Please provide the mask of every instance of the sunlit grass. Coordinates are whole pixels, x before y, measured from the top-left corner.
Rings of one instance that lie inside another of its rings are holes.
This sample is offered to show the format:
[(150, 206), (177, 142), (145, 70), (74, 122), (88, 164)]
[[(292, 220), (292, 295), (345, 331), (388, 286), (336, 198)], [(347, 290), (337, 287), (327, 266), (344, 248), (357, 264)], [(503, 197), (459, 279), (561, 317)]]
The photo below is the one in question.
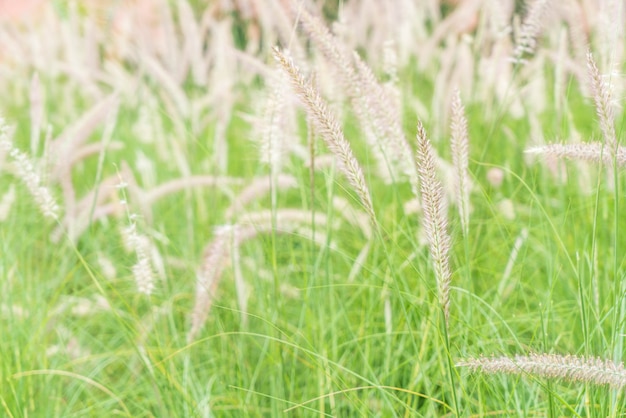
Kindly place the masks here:
[[(272, 182), (271, 168), (259, 161), (259, 144), (249, 120), (260, 111), (254, 104), (264, 87), (259, 80), (237, 86), (229, 104), (214, 98), (203, 114), (201, 88), (185, 79), (180, 90), (193, 99), (195, 115), (181, 115), (165, 88), (139, 80), (137, 90), (122, 92), (114, 126), (101, 119), (89, 132), (90, 142), (100, 143), (111, 125), (113, 140), (123, 142), (123, 149), (106, 150), (78, 162), (72, 170), (72, 187), (79, 199), (111, 175), (123, 182), (127, 163), (144, 192), (171, 180), (196, 175), (231, 177), (232, 183), (181, 190), (159, 199), (146, 210), (131, 185), (121, 193), (118, 185), (103, 186), (99, 193), (113, 203), (127, 202), (71, 240), (66, 230), (55, 244), (50, 238), (58, 222), (44, 218), (5, 157), (0, 157), (0, 198), (13, 186), (17, 197), (0, 226), (0, 415), (12, 417), (65, 416), (321, 416), (612, 416), (626, 407), (621, 389), (542, 378), (525, 372), (518, 375), (482, 375), (457, 365), (466, 359), (543, 353), (595, 357), (622, 363), (625, 313), (623, 250), (626, 246), (623, 172), (611, 167), (532, 158), (523, 152), (542, 135), (546, 142), (558, 142), (578, 132), (584, 139), (602, 137), (592, 101), (585, 98), (572, 75), (562, 98), (549, 91), (544, 112), (522, 107), (522, 117), (511, 111), (517, 93), (513, 78), (504, 98), (485, 103), (477, 91), (466, 102), (470, 142), (469, 170), (473, 185), (468, 233), (464, 236), (453, 195), (447, 211), (451, 238), (450, 317), (444, 324), (437, 283), (419, 211), (404, 206), (415, 197), (406, 179), (389, 185), (378, 176), (374, 151), (362, 140), (364, 135), (350, 103), (330, 103), (345, 114), (342, 128), (359, 161), (372, 198), (374, 222), (366, 216), (359, 197), (338, 167), (322, 166), (325, 146), (316, 138), (313, 174), (306, 156), (308, 128), (305, 118), (297, 119), (297, 152), (285, 153), (283, 171), (293, 177), (296, 187), (273, 189), (247, 203), (240, 213), (270, 210), (272, 226), (233, 249), (230, 243), (207, 320), (192, 339), (188, 338), (205, 247), (216, 237), (216, 227), (245, 224), (245, 217), (226, 213), (240, 192), (254, 180)], [(433, 108), (444, 100), (440, 85), (410, 65), (399, 70), (404, 132), (414, 150), (417, 120), (424, 120), (427, 132), (440, 132), (431, 140), (440, 158), (451, 162), (447, 119)], [(55, 137), (101, 98), (69, 76), (40, 75), (46, 95), (44, 111)], [(163, 269), (150, 296), (138, 293), (132, 268), (137, 254), (125, 249), (120, 231), (132, 220), (160, 253)], [(9, 89), (2, 113), (14, 130), (14, 145), (25, 152), (30, 149), (29, 73)], [(281, 229), (279, 210), (296, 209), (318, 221)], [(142, 106), (148, 105), (154, 137), (137, 137)], [(41, 148), (33, 158), (61, 204), (64, 198), (54, 178), (47, 177)], [(549, 87), (554, 82), (550, 63), (543, 70)], [(617, 115), (617, 138), (623, 136), (624, 118)], [(215, 146), (222, 133), (227, 140), (225, 150)], [(437, 172), (449, 191), (446, 168)], [(71, 19), (71, 9), (64, 10), (64, 19)]]

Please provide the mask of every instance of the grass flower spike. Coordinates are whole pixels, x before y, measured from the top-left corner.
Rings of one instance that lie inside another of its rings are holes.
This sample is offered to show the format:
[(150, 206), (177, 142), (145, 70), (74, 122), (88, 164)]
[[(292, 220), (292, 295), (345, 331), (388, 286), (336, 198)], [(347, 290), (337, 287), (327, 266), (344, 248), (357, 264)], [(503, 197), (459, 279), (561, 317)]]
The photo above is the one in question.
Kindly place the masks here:
[(530, 4), (528, 12), (517, 36), (516, 43), (513, 53), (513, 60), (517, 63), (524, 63), (523, 55), (530, 54), (535, 52), (537, 45), (537, 38), (542, 30), (543, 22), (549, 2), (549, 0), (536, 0)]
[(314, 122), (317, 130), (332, 153), (336, 156), (341, 172), (345, 175), (360, 199), (373, 224), (376, 225), (376, 218), (370, 193), (361, 167), (353, 153), (349, 143), (345, 138), (339, 124), (330, 111), (319, 93), (310, 82), (306, 81), (290, 59), (285, 56), (279, 49), (274, 48), (274, 57), (288, 77), (294, 90), (305, 106), (307, 114)]
[(463, 234), (467, 236), (469, 232), (469, 216), (470, 204), (469, 202), (470, 182), (468, 169), (469, 149), (468, 125), (463, 105), (460, 96), (460, 92), (456, 90), (452, 100), (451, 113), (451, 143), (453, 164), (455, 169), (455, 185), (457, 202)]
[[(535, 154), (567, 159), (585, 161), (596, 163), (603, 163), (609, 166), (613, 164), (614, 160), (609, 151), (606, 145), (600, 142), (591, 142), (589, 143), (550, 144), (528, 148), (525, 152), (529, 154)], [(618, 167), (626, 167), (626, 147), (618, 146), (616, 150), (615, 161)]]
[(488, 374), (526, 374), (536, 377), (542, 377), (550, 379), (560, 379), (568, 381), (590, 383), (596, 385), (607, 385), (620, 389), (626, 386), (626, 370), (623, 363), (616, 364), (608, 360), (592, 357), (585, 357), (568, 355), (564, 356), (553, 354), (532, 354), (527, 356), (503, 357), (480, 358), (467, 360), (457, 363), (458, 367), (467, 367), (474, 371), (478, 371)]
[(614, 120), (614, 111), (612, 101), (610, 80), (607, 82), (601, 74), (594, 60), (591, 51), (587, 55), (587, 64), (591, 88), (596, 108), (597, 115), (599, 119), (605, 142), (609, 152), (612, 156), (616, 151), (618, 142), (615, 131)]
[(417, 163), (422, 200), (423, 220), (423, 225), (429, 245), (432, 260), (438, 285), (440, 303), (442, 307), (447, 325), (449, 317), (449, 308), (450, 302), (449, 298), (451, 275), (449, 264), (449, 253), (451, 242), (447, 229), (446, 206), (444, 200), (443, 188), (436, 174), (436, 155), (423, 126), (419, 121), (417, 129)]
[(43, 182), (34, 165), (27, 155), (15, 147), (9, 136), (9, 128), (5, 123), (4, 119), (0, 118), (0, 149), (6, 153), (13, 159), (16, 170), (16, 174), (24, 183), (45, 217), (57, 220), (59, 215), (59, 207), (56, 202), (49, 189), (43, 185)]

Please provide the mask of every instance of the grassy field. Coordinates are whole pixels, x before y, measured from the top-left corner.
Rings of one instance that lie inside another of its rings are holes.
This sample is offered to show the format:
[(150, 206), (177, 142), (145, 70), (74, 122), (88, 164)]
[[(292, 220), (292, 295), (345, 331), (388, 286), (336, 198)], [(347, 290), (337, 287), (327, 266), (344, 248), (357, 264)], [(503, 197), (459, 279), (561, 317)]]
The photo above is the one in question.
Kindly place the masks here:
[(624, 11), (621, 2), (572, 1), (567, 7), (553, 2), (399, 2), (394, 9), (373, 1), (329, 2), (271, 1), (260, 11), (235, 1), (230, 10), (209, 2), (43, 2), (25, 16), (0, 21), (0, 83), (3, 93), (0, 129), (0, 415), (10, 417), (257, 417), (620, 416), (625, 415), (626, 249), (624, 120)]

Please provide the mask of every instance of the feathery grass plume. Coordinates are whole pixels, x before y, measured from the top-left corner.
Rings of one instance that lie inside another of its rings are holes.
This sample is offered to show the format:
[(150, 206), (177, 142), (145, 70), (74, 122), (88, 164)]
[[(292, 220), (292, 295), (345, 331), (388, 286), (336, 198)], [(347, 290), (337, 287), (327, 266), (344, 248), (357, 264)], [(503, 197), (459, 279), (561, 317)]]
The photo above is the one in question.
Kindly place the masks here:
[(356, 75), (354, 67), (350, 64), (350, 51), (344, 47), (344, 44), (336, 39), (321, 19), (313, 15), (304, 7), (293, 7), (292, 12), (293, 16), (299, 20), (308, 36), (317, 46), (328, 60), (338, 67), (342, 81), (348, 88), (352, 82), (356, 79)]
[(276, 73), (268, 82), (270, 86), (270, 94), (267, 100), (265, 111), (263, 117), (264, 121), (262, 126), (263, 130), (262, 136), (260, 139), (260, 161), (269, 165), (274, 176), (281, 172), (282, 164), (285, 152), (289, 148), (285, 142), (287, 140), (285, 131), (286, 123), (285, 119), (286, 115), (285, 96), (286, 86), (282, 79), (282, 74)]
[[(51, 164), (51, 176), (60, 186), (63, 197), (63, 203), (67, 219), (71, 219), (74, 215), (76, 210), (76, 192), (72, 178), (72, 166), (78, 161), (77, 156), (88, 156), (94, 150), (93, 145), (84, 145), (95, 130), (101, 123), (105, 122), (112, 127), (115, 123), (119, 106), (119, 99), (117, 94), (112, 94), (102, 100), (85, 112), (78, 120), (68, 127), (55, 139), (46, 144), (46, 158)], [(102, 139), (102, 149), (106, 149), (106, 144), (110, 139), (110, 130), (109, 135)], [(73, 224), (69, 223), (68, 232), (73, 236)], [(95, 152), (101, 151), (96, 147)]]
[(299, 232), (301, 236), (311, 239), (320, 246), (328, 245), (327, 237), (322, 234), (308, 230), (302, 226), (303, 222), (310, 223), (310, 216), (300, 222), (303, 217), (298, 215), (289, 219), (283, 219), (279, 210), (276, 215), (275, 223), (272, 219), (258, 219), (259, 223), (251, 225), (227, 225), (216, 228), (213, 241), (206, 246), (203, 255), (203, 262), (197, 274), (195, 302), (191, 315), (191, 325), (187, 337), (187, 342), (192, 342), (202, 328), (207, 319), (219, 283), (223, 272), (233, 255), (233, 248), (241, 246), (245, 242), (251, 240), (259, 235), (269, 233), (286, 234)]
[(209, 63), (204, 53), (204, 34), (203, 29), (200, 24), (195, 18), (195, 14), (188, 0), (176, 2), (176, 13), (178, 20), (178, 27), (182, 33), (181, 43), (183, 47), (183, 60), (185, 64), (179, 66), (186, 69), (186, 64), (189, 66), (188, 71), (196, 85), (207, 86), (207, 79)]
[(191, 326), (187, 336), (187, 342), (193, 341), (207, 319), (222, 271), (225, 265), (225, 259), (229, 252), (228, 239), (232, 229), (237, 226), (224, 226), (215, 230), (215, 239), (205, 248), (203, 258), (204, 262), (197, 274), (195, 301), (195, 305), (191, 315)]
[(453, 95), (451, 109), (451, 143), (453, 164), (455, 168), (455, 176), (456, 196), (463, 234), (467, 237), (469, 230), (469, 202), (470, 182), (468, 169), (469, 151), (468, 124), (458, 88)]
[(148, 254), (149, 254), (151, 245), (149, 239), (145, 236), (138, 233), (134, 215), (130, 214), (130, 225), (123, 232), (126, 245), (136, 253), (137, 261), (132, 267), (133, 276), (134, 276), (138, 292), (147, 295), (151, 295), (155, 287), (155, 277)]
[(543, 22), (549, 2), (549, 0), (535, 0), (529, 7), (527, 14), (516, 37), (516, 43), (513, 52), (513, 61), (516, 63), (524, 63), (525, 61), (522, 57), (526, 54), (533, 54), (537, 45), (537, 39), (543, 27)]
[(608, 146), (600, 142), (592, 142), (590, 143), (554, 144), (549, 144), (541, 146), (532, 147), (524, 151), (529, 154), (541, 154), (547, 156), (551, 156), (573, 160), (579, 160), (597, 163), (601, 162), (607, 165), (612, 165), (614, 160), (619, 167), (626, 167), (626, 147), (617, 146), (614, 158), (606, 148)]
[[(568, 1), (562, 2), (563, 6), (559, 8), (559, 14), (566, 25), (569, 41), (571, 48), (572, 58), (577, 62), (582, 62), (588, 50), (590, 41), (590, 34), (588, 24), (586, 21), (586, 14), (583, 6), (577, 0), (566, 0)], [(576, 72), (574, 75), (578, 78), (580, 73)]]
[(380, 118), (375, 117), (374, 110), (370, 107), (372, 90), (367, 88), (361, 83), (364, 74), (359, 74), (353, 63), (353, 58), (359, 59), (356, 54), (352, 54), (350, 50), (332, 34), (320, 18), (309, 13), (306, 9), (302, 8), (302, 10), (298, 10), (297, 17), (302, 23), (303, 28), (311, 40), (331, 64), (337, 69), (341, 83), (352, 103), (356, 115), (361, 123), (364, 135), (368, 144), (377, 163), (379, 175), (386, 181), (390, 182), (396, 176), (394, 172), (393, 155), (388, 148), (386, 139), (382, 134), (385, 125), (380, 122)]
[[(498, 297), (496, 300), (498, 304), (507, 299), (514, 288), (514, 284), (509, 282), (510, 277), (522, 246), (528, 240), (528, 228), (523, 228), (514, 243), (512, 248), (504, 271), (497, 287), (497, 293)], [(502, 212), (502, 206), (506, 200), (504, 200), (499, 205)]]
[(338, 40), (333, 36), (320, 18), (314, 16), (305, 10), (298, 10), (297, 16), (300, 20), (308, 36), (321, 51), (326, 58), (337, 70), (370, 146), (374, 157), (377, 161), (380, 175), (385, 179), (389, 180), (396, 177), (395, 166), (399, 165), (402, 173), (408, 177), (414, 192), (417, 192), (417, 174), (411, 157), (412, 151), (402, 129), (401, 120), (401, 108), (391, 95), (378, 81), (369, 67), (356, 53), (352, 53)]
[(597, 13), (593, 41), (593, 50), (598, 52), (598, 61), (601, 67), (606, 69), (613, 63), (619, 63), (623, 62), (624, 52), (622, 50), (624, 46), (623, 42), (624, 36), (624, 13), (624, 0), (604, 0), (597, 3)]
[(617, 151), (618, 142), (616, 136), (614, 122), (614, 111), (612, 101), (611, 87), (610, 82), (605, 82), (594, 60), (591, 52), (587, 52), (587, 64), (590, 81), (591, 90), (595, 104), (596, 110), (600, 123), (605, 143), (611, 156), (613, 156)]
[(439, 297), (447, 326), (449, 315), (449, 298), (451, 275), (449, 264), (449, 251), (451, 244), (447, 229), (446, 209), (442, 184), (437, 178), (436, 171), (436, 154), (427, 136), (422, 123), (418, 121), (417, 132), (417, 153), (416, 160), (420, 183), (423, 215), (423, 224), (427, 239), (429, 243), (430, 252), (434, 267), (439, 291)]
[(623, 363), (617, 364), (609, 360), (604, 360), (600, 358), (568, 355), (546, 354), (532, 354), (527, 356), (518, 355), (513, 358), (505, 357), (478, 358), (465, 360), (457, 363), (457, 367), (467, 367), (474, 371), (478, 371), (488, 374), (527, 374), (537, 377), (544, 377), (550, 379), (559, 379), (576, 382), (584, 382), (599, 385), (607, 385), (619, 389), (626, 386), (626, 371)]
[(100, 101), (82, 114), (78, 120), (68, 127), (55, 139), (50, 143), (50, 154), (55, 163), (53, 170), (54, 177), (59, 178), (68, 174), (72, 167), (66, 163), (73, 160), (77, 151), (82, 149), (85, 143), (100, 124), (106, 121), (109, 115), (117, 115), (120, 100), (118, 94), (114, 93)]
[(514, 1), (490, 0), (484, 6), (487, 29), (495, 38), (502, 38), (509, 35), (512, 31), (511, 22), (511, 18), (514, 11), (515, 5)]
[(377, 224), (370, 192), (365, 181), (362, 169), (354, 155), (349, 143), (345, 138), (339, 124), (330, 111), (317, 90), (308, 82), (303, 77), (290, 59), (285, 56), (278, 48), (274, 48), (274, 57), (288, 77), (296, 93), (303, 103), (309, 116), (314, 121), (317, 131), (325, 142), (329, 150), (336, 156), (340, 171), (345, 175), (359, 197), (373, 225)]
[(14, 147), (13, 143), (9, 136), (9, 129), (3, 118), (0, 118), (0, 151), (3, 151), (11, 157), (14, 163), (16, 171), (16, 175), (22, 180), (44, 216), (58, 221), (59, 212), (59, 208), (49, 189), (45, 186), (33, 163), (26, 154)]
[(356, 113), (363, 125), (371, 130), (378, 145), (384, 154), (385, 162), (392, 173), (396, 163), (400, 166), (401, 172), (408, 178), (413, 192), (417, 197), (418, 181), (418, 176), (411, 157), (413, 153), (402, 129), (401, 118), (400, 102), (393, 97), (390, 90), (379, 83), (371, 69), (355, 52), (353, 58), (357, 72), (357, 77), (353, 102)]
[(134, 251), (138, 261), (133, 265), (132, 270), (137, 287), (138, 292), (149, 296), (153, 292), (155, 285), (155, 275), (150, 260), (149, 255), (152, 245), (149, 239), (145, 236), (138, 233), (137, 228), (137, 215), (129, 212), (125, 190), (128, 184), (120, 178), (120, 183), (116, 186), (122, 195), (122, 199), (120, 202), (126, 209), (126, 213), (129, 223), (128, 227), (122, 230), (123, 241), (127, 251)]

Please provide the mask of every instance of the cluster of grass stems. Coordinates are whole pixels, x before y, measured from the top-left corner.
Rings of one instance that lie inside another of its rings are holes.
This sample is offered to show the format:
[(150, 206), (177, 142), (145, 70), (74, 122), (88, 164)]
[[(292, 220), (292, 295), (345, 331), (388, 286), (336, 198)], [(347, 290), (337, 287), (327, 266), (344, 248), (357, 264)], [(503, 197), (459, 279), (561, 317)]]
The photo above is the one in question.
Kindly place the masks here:
[(0, 415), (12, 417), (64, 416), (618, 416), (625, 408), (626, 267), (623, 212), (626, 147), (621, 144), (625, 9), (620, 1), (532, 1), (394, 2), (394, 8), (373, 0), (346, 2), (270, 1), (261, 9), (242, 1), (231, 4), (160, 0), (109, 4), (43, 2), (26, 17), (0, 21), (0, 83), (4, 91), (0, 129)]

